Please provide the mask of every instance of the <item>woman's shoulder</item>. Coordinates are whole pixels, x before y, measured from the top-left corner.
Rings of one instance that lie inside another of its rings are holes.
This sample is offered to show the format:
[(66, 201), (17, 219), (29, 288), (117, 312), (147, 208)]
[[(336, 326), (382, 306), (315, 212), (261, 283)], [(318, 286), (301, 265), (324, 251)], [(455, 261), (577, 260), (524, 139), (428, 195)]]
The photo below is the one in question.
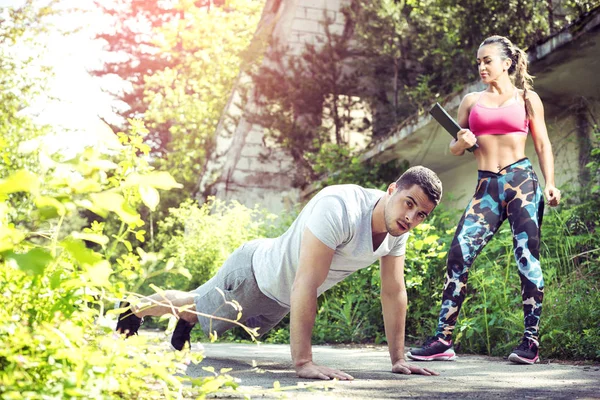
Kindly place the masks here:
[(472, 92), (467, 94), (463, 97), (463, 98), (461, 102), (461, 108), (468, 110), (470, 110), (472, 107), (478, 100), (481, 95), (481, 92)]
[(483, 92), (470, 92), (464, 96), (462, 102), (466, 104), (466, 105), (470, 105), (474, 103), (478, 100), (482, 93)]

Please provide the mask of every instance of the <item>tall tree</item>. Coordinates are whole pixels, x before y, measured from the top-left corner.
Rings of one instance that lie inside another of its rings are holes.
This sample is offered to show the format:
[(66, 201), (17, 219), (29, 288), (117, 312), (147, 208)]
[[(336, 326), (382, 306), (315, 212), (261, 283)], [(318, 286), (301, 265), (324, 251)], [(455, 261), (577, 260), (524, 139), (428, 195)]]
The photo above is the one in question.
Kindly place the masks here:
[[(366, 76), (377, 77), (373, 82), (373, 91), (380, 94), (376, 98), (380, 103), (392, 109), (388, 114), (395, 116), (390, 127), (418, 111), (422, 112), (434, 97), (450, 94), (466, 83), (475, 80), (476, 76), (473, 59), (477, 47), (485, 37), (495, 34), (505, 35), (520, 47), (527, 47), (548, 34), (547, 9), (543, 3), (533, 0), (425, 0), (421, 1), (409, 0), (354, 0), (348, 11), (349, 18), (354, 21), (357, 41), (357, 48)], [(376, 134), (386, 134), (386, 120)]]
[(150, 129), (147, 139), (158, 162), (168, 168), (172, 167), (178, 181), (182, 182), (190, 192), (194, 191), (206, 149), (210, 148), (213, 133), (243, 62), (244, 51), (249, 44), (257, 24), (264, 1), (253, 0), (205, 1), (173, 0), (167, 1), (155, 0), (115, 0), (112, 4), (96, 1), (106, 14), (113, 16), (114, 24), (110, 31), (101, 33), (98, 37), (107, 41), (107, 50), (113, 53), (114, 59), (107, 61), (103, 69), (94, 73), (100, 76), (115, 74), (131, 84), (131, 89), (120, 97), (130, 108), (123, 113), (125, 117), (143, 117)]
[(110, 47), (124, 58), (113, 60), (101, 74), (115, 73), (132, 83), (132, 91), (121, 98), (132, 107), (125, 114), (129, 117), (143, 117), (150, 132), (146, 140), (153, 148), (153, 163), (158, 169), (170, 171), (183, 188), (165, 193), (157, 210), (151, 215), (148, 209), (142, 216), (152, 227), (168, 213), (170, 208), (193, 196), (198, 189), (197, 184), (208, 152), (212, 151), (216, 126), (230, 96), (241, 68), (246, 62), (246, 52), (254, 34), (264, 2), (259, 0), (199, 1), (174, 0), (170, 1), (157, 1), (117, 0), (122, 8), (112, 10), (118, 18), (115, 30), (105, 37)]
[[(184, 62), (180, 57), (185, 56), (183, 38), (185, 32), (175, 32), (175, 36), (168, 38), (170, 48), (164, 49), (164, 34), (171, 36), (174, 27), (189, 29), (188, 22), (198, 10), (210, 13), (219, 9), (229, 9), (231, 1), (216, 0), (115, 0), (110, 2), (95, 0), (95, 4), (108, 16), (112, 17), (111, 28), (101, 32), (95, 37), (106, 41), (106, 49), (112, 56), (105, 61), (102, 68), (91, 72), (97, 76), (117, 75), (131, 86), (123, 92), (113, 93), (128, 106), (120, 114), (126, 118), (144, 118), (148, 107), (148, 101), (144, 94), (147, 78), (168, 68), (174, 68)], [(146, 139), (157, 156), (163, 155), (170, 140), (170, 120), (160, 124), (155, 123), (152, 130)], [(113, 127), (117, 129), (124, 127)]]
[(361, 99), (354, 95), (360, 92), (360, 75), (350, 63), (352, 55), (349, 44), (353, 32), (347, 29), (341, 34), (331, 33), (329, 27), (333, 21), (324, 20), (324, 36), (315, 44), (307, 43), (303, 53), (299, 57), (290, 53), (290, 49), (273, 40), (263, 62), (250, 71), (254, 90), (243, 94), (246, 102), (252, 102), (254, 106), (245, 109), (245, 116), (249, 122), (264, 127), (269, 143), (287, 150), (297, 165), (293, 179), (293, 186), (302, 187), (318, 178), (319, 172), (313, 168), (313, 161), (323, 146), (329, 143), (344, 147), (348, 146), (348, 132), (368, 132), (371, 122), (368, 115), (363, 113), (364, 118), (357, 119), (353, 117), (353, 111), (359, 111), (363, 106)]
[(165, 154), (158, 162), (173, 173), (178, 182), (182, 182), (189, 194), (197, 190), (196, 186), (204, 164), (205, 155), (213, 149), (216, 127), (232, 92), (242, 66), (248, 63), (253, 55), (245, 53), (255, 32), (264, 2), (252, 0), (230, 0), (225, 7), (197, 7), (188, 5), (180, 9), (184, 18), (164, 26), (157, 32), (160, 39), (154, 42), (160, 52), (170, 59), (176, 59), (177, 63), (145, 77), (143, 100), (146, 105), (145, 118), (150, 129), (155, 130), (163, 126), (169, 126), (170, 141)]
[[(157, 30), (184, 17), (182, 10), (174, 7), (176, 2), (172, 1), (149, 0), (145, 1), (135, 0), (115, 0), (111, 2), (96, 0), (95, 4), (107, 15), (112, 17), (112, 23), (110, 28), (100, 33), (95, 37), (106, 41), (106, 49), (112, 56), (104, 61), (103, 68), (91, 72), (97, 76), (116, 75), (130, 84), (130, 88), (121, 93), (114, 93), (129, 107), (121, 112), (122, 116), (126, 118), (138, 118), (143, 117), (147, 108), (143, 94), (146, 78), (156, 72), (177, 64), (178, 60), (170, 53), (161, 52), (157, 45)], [(169, 125), (154, 128), (147, 139), (151, 144), (155, 152), (162, 153), (168, 140), (168, 133)], [(113, 127), (117, 130), (123, 127)]]

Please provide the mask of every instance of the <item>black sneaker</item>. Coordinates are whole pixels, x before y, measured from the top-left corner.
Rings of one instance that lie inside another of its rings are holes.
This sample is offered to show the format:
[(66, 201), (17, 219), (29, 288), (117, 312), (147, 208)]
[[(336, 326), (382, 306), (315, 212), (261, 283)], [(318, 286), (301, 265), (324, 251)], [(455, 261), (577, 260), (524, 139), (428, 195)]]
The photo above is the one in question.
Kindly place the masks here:
[(521, 344), (515, 348), (512, 353), (508, 356), (509, 361), (520, 364), (533, 364), (539, 361), (539, 343), (535, 339), (523, 337)]
[(407, 356), (413, 360), (422, 361), (450, 361), (456, 359), (456, 355), (452, 347), (452, 341), (446, 341), (437, 337), (429, 337), (421, 348), (413, 350), (407, 353)]
[(171, 343), (176, 350), (182, 350), (187, 342), (191, 346), (190, 338), (190, 334), (195, 324), (189, 322), (180, 317), (172, 335)]
[[(120, 314), (117, 322), (116, 331), (121, 334), (125, 334), (127, 338), (128, 337), (139, 334), (137, 333), (143, 321), (143, 318), (138, 317), (132, 312), (131, 308), (127, 308), (127, 310)], [(125, 307), (129, 306), (129, 303), (126, 302), (119, 304), (119, 308)]]

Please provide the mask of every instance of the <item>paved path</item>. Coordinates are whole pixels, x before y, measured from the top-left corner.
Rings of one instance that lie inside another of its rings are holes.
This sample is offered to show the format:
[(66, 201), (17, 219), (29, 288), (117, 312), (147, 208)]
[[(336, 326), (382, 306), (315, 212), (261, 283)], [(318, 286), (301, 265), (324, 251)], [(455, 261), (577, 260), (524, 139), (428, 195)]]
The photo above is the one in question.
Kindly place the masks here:
[[(239, 379), (240, 389), (250, 393), (253, 398), (274, 398), (280, 396), (297, 399), (383, 399), (406, 398), (451, 399), (600, 399), (600, 365), (578, 365), (544, 362), (534, 365), (515, 365), (501, 358), (467, 355), (460, 355), (457, 361), (449, 362), (420, 363), (438, 371), (441, 376), (411, 376), (392, 374), (386, 346), (345, 347), (341, 346), (313, 346), (314, 361), (346, 371), (355, 377), (354, 381), (325, 382), (300, 379), (296, 377), (291, 365), (288, 345), (265, 345), (225, 343), (204, 344), (205, 359), (201, 364), (189, 366), (188, 375), (199, 376), (208, 374), (201, 367), (212, 366), (218, 371), (222, 368), (234, 368), (229, 374)], [(275, 381), (289, 389), (279, 393), (270, 391), (265, 393), (264, 389), (272, 389)], [(201, 351), (196, 343), (191, 349)], [(229, 393), (216, 396), (230, 398)]]

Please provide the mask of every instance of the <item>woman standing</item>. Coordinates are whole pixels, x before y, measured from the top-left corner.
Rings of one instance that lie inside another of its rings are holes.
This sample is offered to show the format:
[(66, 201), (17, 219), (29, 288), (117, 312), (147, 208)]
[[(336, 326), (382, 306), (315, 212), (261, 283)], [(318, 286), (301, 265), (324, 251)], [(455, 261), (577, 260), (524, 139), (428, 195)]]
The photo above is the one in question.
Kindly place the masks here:
[[(459, 223), (452, 242), (447, 261), (447, 273), (436, 335), (428, 339), (421, 348), (408, 353), (409, 358), (416, 360), (451, 360), (456, 357), (452, 345), (452, 335), (460, 309), (465, 297), (469, 269), (477, 256), (499, 228), (505, 218), (509, 221), (513, 236), (514, 252), (519, 271), (523, 304), (525, 332), (521, 343), (509, 356), (509, 360), (518, 363), (532, 364), (538, 361), (539, 323), (542, 307), (544, 283), (539, 259), (540, 231), (545, 197), (551, 207), (560, 203), (560, 191), (555, 187), (553, 154), (544, 119), (544, 109), (539, 96), (531, 90), (532, 79), (527, 70), (528, 63), (525, 52), (512, 44), (508, 38), (493, 35), (483, 41), (477, 52), (477, 62), (481, 81), (487, 85), (486, 91), (467, 94), (459, 105), (458, 122), (463, 128), (449, 146), (453, 155), (461, 156), (476, 143), (480, 146), (474, 152), (478, 167), (478, 186)], [(530, 161), (525, 156), (525, 144), (530, 130), (545, 182), (543, 193)]]

